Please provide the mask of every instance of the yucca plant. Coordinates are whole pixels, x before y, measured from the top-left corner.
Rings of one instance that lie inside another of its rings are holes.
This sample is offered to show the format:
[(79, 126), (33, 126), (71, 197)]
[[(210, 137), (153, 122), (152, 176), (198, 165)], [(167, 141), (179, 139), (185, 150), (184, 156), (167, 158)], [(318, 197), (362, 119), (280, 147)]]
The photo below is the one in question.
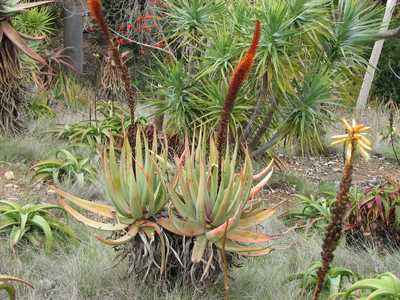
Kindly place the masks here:
[[(173, 206), (169, 211), (169, 218), (161, 218), (158, 223), (172, 233), (182, 236), (195, 238), (191, 251), (192, 270), (191, 275), (198, 280), (212, 279), (218, 274), (221, 266), (216, 250), (222, 248), (233, 256), (259, 256), (269, 254), (273, 249), (264, 244), (273, 239), (262, 231), (255, 230), (254, 227), (262, 224), (274, 214), (274, 208), (264, 208), (262, 202), (256, 199), (257, 195), (267, 183), (272, 174), (272, 164), (268, 165), (262, 172), (254, 176), (252, 163), (248, 153), (246, 153), (243, 168), (237, 173), (238, 145), (232, 150), (228, 145), (219, 171), (219, 157), (216, 145), (212, 138), (208, 146), (204, 136), (200, 133), (197, 138), (197, 147), (193, 141), (191, 146), (186, 138), (185, 150), (181, 157), (175, 159), (176, 176), (167, 185), (167, 190)], [(219, 174), (221, 170), (221, 180), (219, 184)], [(226, 240), (222, 239), (226, 230)]]
[[(136, 138), (134, 157), (127, 136), (124, 140), (119, 163), (118, 162), (113, 142), (110, 143), (109, 149), (105, 149), (102, 156), (105, 194), (111, 205), (102, 204), (82, 199), (58, 189), (55, 190), (62, 198), (59, 202), (71, 216), (90, 227), (113, 233), (115, 239), (110, 238), (96, 237), (102, 242), (108, 245), (115, 246), (120, 252), (121, 256), (129, 257), (131, 271), (144, 272), (144, 279), (149, 273), (155, 275), (159, 272), (162, 276), (166, 272), (167, 260), (170, 252), (169, 239), (157, 223), (168, 201), (168, 196), (162, 183), (167, 174), (167, 151), (158, 143), (155, 135), (150, 145), (142, 133), (138, 130)], [(96, 221), (83, 215), (74, 206), (79, 207), (99, 217), (104, 218), (103, 222)]]
[(43, 181), (52, 181), (58, 184), (62, 182), (78, 183), (81, 187), (86, 182), (94, 182), (96, 173), (89, 158), (83, 158), (72, 153), (64, 148), (56, 152), (55, 159), (41, 161), (35, 164), (32, 168), (34, 170), (33, 179)]
[(200, 116), (200, 112), (192, 97), (195, 92), (194, 88), (197, 84), (193, 77), (188, 71), (184, 63), (180, 61), (165, 64), (157, 59), (158, 70), (152, 72), (151, 80), (150, 84), (151, 88), (147, 101), (151, 107), (155, 109), (155, 114), (160, 115), (169, 112), (165, 120), (165, 124), (168, 130), (173, 130), (178, 133), (183, 134), (185, 129), (189, 129), (194, 126), (194, 121)]
[(167, 37), (176, 48), (181, 50), (182, 54), (189, 60), (191, 60), (198, 50), (198, 46), (203, 43), (207, 28), (224, 9), (225, 1), (215, 0), (174, 0), (169, 2), (165, 5), (165, 9), (161, 13), (166, 16), (168, 22), (165, 27)]
[(346, 291), (342, 293), (337, 294), (338, 298), (348, 300), (348, 299), (383, 300), (394, 300), (400, 298), (400, 279), (392, 273), (388, 272), (379, 275), (374, 278), (369, 278), (360, 280), (355, 283)]
[(18, 51), (21, 51), (36, 61), (42, 64), (46, 64), (45, 60), (27, 45), (23, 38), (26, 36), (20, 34), (13, 26), (10, 19), (24, 10), (53, 2), (54, 0), (41, 1), (30, 3), (23, 3), (19, 0), (0, 0), (0, 129), (2, 132), (13, 133), (18, 132), (21, 128), (21, 121), (22, 111), (24, 104), (24, 99), (22, 83), (21, 65), (20, 58)]
[(21, 283), (31, 288), (33, 288), (32, 284), (24, 280), (17, 277), (6, 275), (1, 275), (0, 273), (0, 291), (4, 290), (8, 294), (9, 300), (16, 300), (16, 289), (13, 283)]
[[(206, 126), (211, 129), (217, 129), (221, 114), (224, 109), (225, 93), (224, 91), (228, 90), (228, 78), (223, 78), (218, 82), (214, 82), (210, 80), (204, 79), (200, 82), (198, 86), (194, 87), (194, 92), (191, 98), (193, 104), (195, 104), (200, 112), (198, 117), (194, 121), (195, 124), (201, 124), (202, 126)], [(251, 85), (244, 83), (244, 85), (239, 92), (236, 102), (230, 114), (229, 132), (240, 131), (241, 124), (243, 124), (249, 116), (249, 112), (252, 107), (251, 103), (254, 103), (254, 97), (248, 91)]]
[(46, 37), (54, 33), (55, 29), (54, 24), (56, 16), (50, 8), (44, 7), (46, 8), (34, 8), (16, 16), (12, 21), (15, 29), (22, 33), (37, 37)]
[(44, 245), (47, 251), (51, 251), (54, 246), (55, 238), (59, 238), (64, 239), (69, 238), (76, 239), (74, 232), (65, 224), (55, 217), (50, 215), (50, 211), (57, 210), (63, 211), (62, 206), (51, 204), (32, 204), (20, 205), (19, 203), (12, 201), (0, 200), (0, 235), (9, 235), (9, 244), (12, 250), (15, 251), (17, 246), (21, 244), (22, 241), (27, 241), (36, 247), (40, 247)]
[(330, 93), (330, 85), (329, 78), (325, 75), (318, 73), (308, 74), (307, 73), (302, 83), (295, 83), (296, 91), (294, 95), (287, 95), (287, 103), (283, 111), (285, 119), (277, 131), (282, 133), (285, 139), (285, 143), (293, 149), (298, 145), (300, 151), (302, 155), (309, 154), (317, 154), (324, 151), (326, 147), (323, 142), (322, 138), (328, 125), (333, 123), (334, 119), (332, 110), (338, 104), (334, 102)]

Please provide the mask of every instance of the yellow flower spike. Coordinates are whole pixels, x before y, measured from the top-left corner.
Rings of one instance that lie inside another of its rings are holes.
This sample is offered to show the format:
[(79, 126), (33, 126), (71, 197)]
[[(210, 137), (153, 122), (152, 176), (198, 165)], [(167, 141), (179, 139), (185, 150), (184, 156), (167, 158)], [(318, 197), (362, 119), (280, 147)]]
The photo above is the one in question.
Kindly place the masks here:
[(330, 145), (344, 144), (346, 148), (345, 156), (347, 161), (351, 159), (352, 152), (353, 146), (357, 147), (360, 153), (365, 159), (369, 159), (368, 151), (372, 150), (372, 145), (365, 135), (371, 127), (368, 127), (363, 124), (357, 124), (355, 120), (352, 120), (351, 126), (347, 120), (343, 119), (342, 120), (346, 130), (346, 134), (338, 135), (332, 137), (333, 141)]

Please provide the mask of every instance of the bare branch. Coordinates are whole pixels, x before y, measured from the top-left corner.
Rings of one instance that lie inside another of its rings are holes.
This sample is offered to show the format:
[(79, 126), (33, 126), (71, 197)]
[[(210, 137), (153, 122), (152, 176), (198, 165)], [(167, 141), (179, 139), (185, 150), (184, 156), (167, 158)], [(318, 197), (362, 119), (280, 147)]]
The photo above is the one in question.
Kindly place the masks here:
[(398, 27), (393, 29), (387, 30), (378, 34), (377, 37), (378, 40), (383, 39), (400, 38), (400, 27)]

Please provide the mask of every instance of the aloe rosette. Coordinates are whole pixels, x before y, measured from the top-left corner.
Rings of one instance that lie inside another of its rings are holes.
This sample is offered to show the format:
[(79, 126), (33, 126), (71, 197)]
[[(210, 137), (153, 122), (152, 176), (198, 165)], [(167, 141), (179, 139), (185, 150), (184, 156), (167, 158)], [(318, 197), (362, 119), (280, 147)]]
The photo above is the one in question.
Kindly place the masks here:
[[(157, 222), (167, 230), (178, 235), (195, 238), (195, 241), (191, 256), (192, 262), (197, 263), (201, 261), (207, 249), (212, 249), (213, 245), (221, 249), (223, 248), (223, 237), (226, 230), (225, 251), (236, 253), (242, 256), (259, 256), (269, 254), (273, 250), (265, 245), (257, 246), (253, 244), (263, 244), (272, 240), (272, 237), (264, 233), (253, 229), (257, 225), (262, 224), (274, 214), (274, 208), (267, 209), (262, 207), (262, 202), (256, 199), (257, 195), (268, 182), (273, 172), (272, 162), (258, 174), (253, 177), (253, 168), (250, 156), (246, 151), (243, 167), (240, 172), (236, 173), (238, 150), (237, 144), (232, 153), (228, 145), (221, 165), (221, 183), (218, 182), (218, 151), (213, 139), (210, 140), (208, 159), (206, 159), (207, 147), (206, 140), (200, 136), (197, 148), (186, 139), (184, 154), (179, 158), (175, 158), (176, 170), (176, 175), (166, 186), (173, 205), (167, 218), (162, 218)], [(253, 182), (258, 182), (254, 187)]]
[[(102, 157), (105, 193), (112, 205), (102, 204), (80, 198), (59, 189), (54, 189), (61, 196), (60, 203), (71, 216), (90, 227), (100, 230), (119, 233), (119, 239), (107, 239), (97, 235), (97, 239), (106, 244), (113, 246), (119, 246), (125, 244), (139, 235), (141, 239), (153, 241), (155, 236), (159, 236), (161, 245), (161, 263), (160, 268), (162, 273), (165, 267), (168, 243), (157, 221), (168, 200), (161, 178), (167, 171), (167, 153), (164, 149), (160, 151), (156, 136), (150, 145), (139, 130), (136, 135), (135, 156), (126, 137), (125, 137), (119, 161), (118, 163), (113, 143), (111, 141), (109, 149), (104, 150)], [(73, 205), (104, 219), (102, 222), (89, 218), (78, 211)]]

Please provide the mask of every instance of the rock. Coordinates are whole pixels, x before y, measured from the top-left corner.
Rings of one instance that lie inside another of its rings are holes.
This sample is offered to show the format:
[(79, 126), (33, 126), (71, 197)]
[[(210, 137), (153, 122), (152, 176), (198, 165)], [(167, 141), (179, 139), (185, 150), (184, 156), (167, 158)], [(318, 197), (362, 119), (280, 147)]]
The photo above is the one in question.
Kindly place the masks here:
[(52, 189), (48, 189), (47, 192), (48, 195), (54, 195), (56, 192)]
[(18, 189), (18, 185), (13, 184), (9, 183), (11, 184), (5, 184), (4, 186), (5, 188), (14, 190)]
[(14, 173), (12, 171), (8, 171), (6, 172), (5, 172), (4, 176), (6, 179), (7, 180), (11, 180), (15, 179)]
[(40, 190), (42, 188), (42, 184), (41, 183), (37, 183), (34, 187), (33, 189), (36, 191)]

